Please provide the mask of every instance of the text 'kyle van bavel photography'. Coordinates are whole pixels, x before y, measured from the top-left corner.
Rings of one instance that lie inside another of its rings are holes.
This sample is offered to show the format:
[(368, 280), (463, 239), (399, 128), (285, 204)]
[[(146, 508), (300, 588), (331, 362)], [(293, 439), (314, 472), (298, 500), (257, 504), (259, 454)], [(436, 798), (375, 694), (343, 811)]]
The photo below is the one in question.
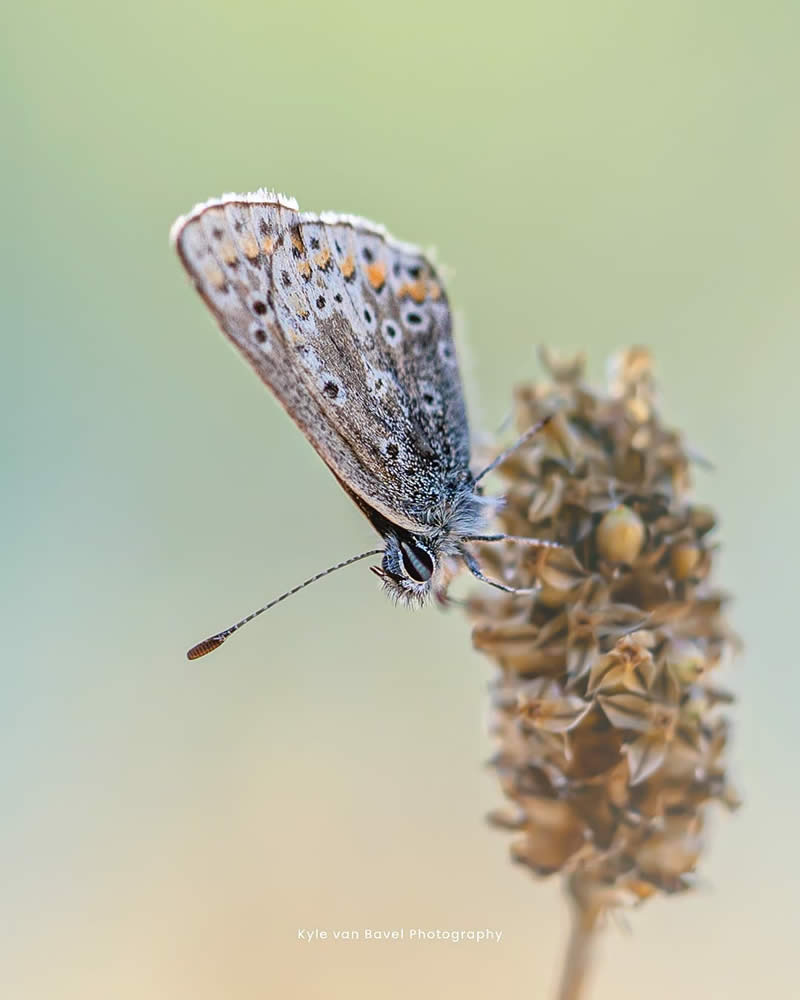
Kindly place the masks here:
[(483, 943), (500, 943), (504, 931), (486, 928), (476, 929), (406, 928), (402, 927), (391, 929), (377, 929), (373, 928), (351, 929), (297, 928), (297, 940), (306, 942), (345, 941), (379, 941), (410, 942), (419, 941), (460, 943), (464, 942)]

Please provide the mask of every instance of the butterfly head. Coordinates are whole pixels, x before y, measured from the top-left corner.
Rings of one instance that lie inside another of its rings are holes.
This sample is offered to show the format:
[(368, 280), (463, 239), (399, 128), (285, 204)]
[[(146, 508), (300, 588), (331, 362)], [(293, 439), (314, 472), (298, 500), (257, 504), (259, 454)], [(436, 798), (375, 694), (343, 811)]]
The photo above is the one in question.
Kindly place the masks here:
[(384, 553), (381, 567), (373, 567), (373, 571), (381, 580), (387, 592), (398, 600), (411, 604), (423, 604), (431, 591), (432, 583), (438, 566), (436, 550), (429, 539), (424, 540), (413, 534), (404, 534), (401, 538), (394, 534), (386, 535)]

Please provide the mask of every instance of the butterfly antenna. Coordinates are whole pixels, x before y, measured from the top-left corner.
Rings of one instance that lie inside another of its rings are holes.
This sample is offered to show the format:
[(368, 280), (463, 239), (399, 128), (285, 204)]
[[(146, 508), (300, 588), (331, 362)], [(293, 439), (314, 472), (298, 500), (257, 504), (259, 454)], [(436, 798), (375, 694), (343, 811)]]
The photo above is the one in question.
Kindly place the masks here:
[(499, 454), (496, 458), (475, 477), (475, 482), (477, 483), (488, 474), (501, 464), (532, 437), (546, 426), (552, 419), (555, 414), (550, 414), (530, 427), (520, 436), (516, 442), (507, 449)]
[(267, 604), (231, 626), (193, 646), (186, 654), (189, 661), (199, 658), (218, 648), (232, 634), (266, 611), (310, 585), (328, 575), (356, 562), (369, 557), (382, 554), (384, 549), (377, 548), (353, 556), (338, 563), (313, 576), (274, 599)]

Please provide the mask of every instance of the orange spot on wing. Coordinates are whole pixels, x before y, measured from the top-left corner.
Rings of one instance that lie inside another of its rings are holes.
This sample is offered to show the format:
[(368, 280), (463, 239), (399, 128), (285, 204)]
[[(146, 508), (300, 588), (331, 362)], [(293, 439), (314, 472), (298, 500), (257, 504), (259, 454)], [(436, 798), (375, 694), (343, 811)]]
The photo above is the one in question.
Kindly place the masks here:
[(386, 279), (386, 264), (382, 261), (377, 261), (367, 266), (366, 271), (367, 277), (370, 284), (377, 292), (384, 286)]
[(241, 241), (242, 250), (249, 260), (253, 260), (258, 257), (259, 250), (258, 245), (254, 237), (248, 234), (243, 237)]
[(311, 264), (307, 260), (303, 260), (298, 263), (297, 268), (298, 271), (305, 280), (309, 280), (311, 276), (312, 270)]
[(265, 236), (262, 241), (261, 246), (263, 252), (268, 255), (272, 254), (274, 249), (275, 243), (274, 239), (268, 236)]
[(354, 258), (352, 254), (348, 254), (345, 258), (341, 265), (341, 270), (345, 279), (349, 279), (353, 275), (355, 268)]
[(226, 241), (226, 242), (221, 245), (220, 250), (220, 255), (225, 264), (231, 265), (237, 260), (238, 255), (232, 243)]
[(323, 270), (328, 266), (331, 256), (330, 250), (328, 248), (324, 248), (317, 253), (314, 258), (314, 262), (319, 269)]
[(415, 302), (419, 304), (425, 300), (426, 296), (426, 289), (424, 280), (417, 280), (413, 282), (404, 282), (398, 289), (398, 297), (409, 297)]
[(300, 233), (296, 229), (291, 232), (290, 237), (293, 247), (303, 254), (305, 251), (305, 247)]
[(211, 285), (221, 290), (225, 285), (225, 278), (223, 272), (214, 262), (206, 266), (204, 270), (205, 276)]

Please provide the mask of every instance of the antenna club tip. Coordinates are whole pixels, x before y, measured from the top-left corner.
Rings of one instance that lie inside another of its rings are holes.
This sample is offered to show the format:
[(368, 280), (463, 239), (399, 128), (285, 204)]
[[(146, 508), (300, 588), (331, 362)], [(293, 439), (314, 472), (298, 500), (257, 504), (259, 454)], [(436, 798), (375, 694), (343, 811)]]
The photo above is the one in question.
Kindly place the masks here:
[(189, 649), (186, 655), (188, 660), (195, 660), (217, 649), (224, 642), (225, 637), (220, 635), (216, 635), (206, 639)]

